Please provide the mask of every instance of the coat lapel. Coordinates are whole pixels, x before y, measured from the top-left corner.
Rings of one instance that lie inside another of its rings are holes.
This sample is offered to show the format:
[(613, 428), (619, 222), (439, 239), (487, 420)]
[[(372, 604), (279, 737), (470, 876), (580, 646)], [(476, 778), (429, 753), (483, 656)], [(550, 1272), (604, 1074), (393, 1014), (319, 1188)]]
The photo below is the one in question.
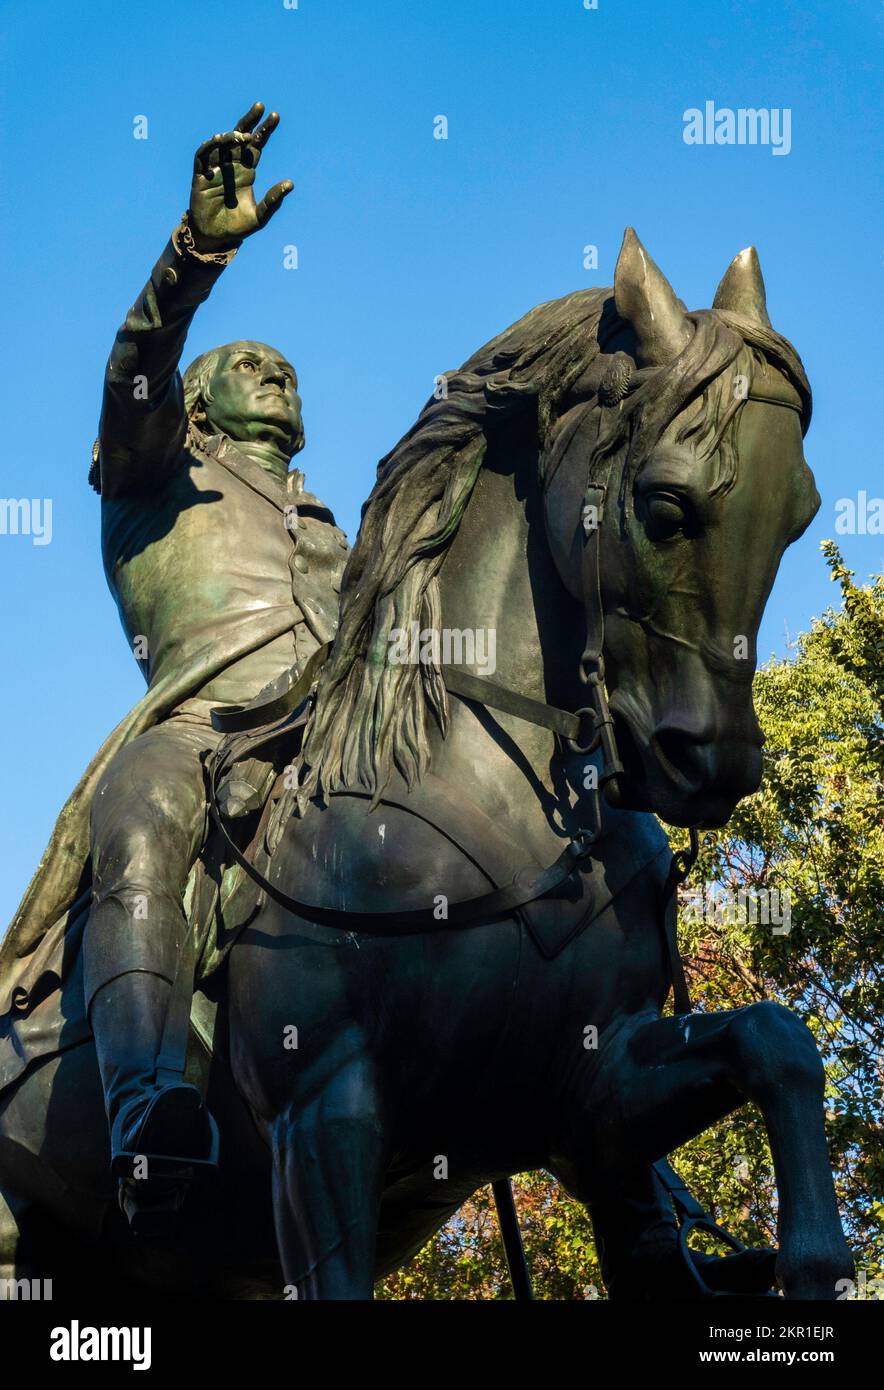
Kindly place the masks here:
[(315, 496), (304, 489), (304, 474), (299, 468), (292, 469), (288, 474), (285, 483), (275, 478), (259, 464), (237, 450), (230, 440), (222, 435), (215, 435), (204, 441), (200, 447), (235, 477), (264, 498), (279, 511), (284, 513), (287, 506), (293, 505), (317, 518), (335, 525), (334, 517), (330, 509)]
[(275, 478), (257, 463), (238, 451), (224, 435), (215, 435), (206, 440), (202, 446), (205, 452), (236, 478), (265, 499), (281, 513), (291, 500), (287, 495), (285, 484)]

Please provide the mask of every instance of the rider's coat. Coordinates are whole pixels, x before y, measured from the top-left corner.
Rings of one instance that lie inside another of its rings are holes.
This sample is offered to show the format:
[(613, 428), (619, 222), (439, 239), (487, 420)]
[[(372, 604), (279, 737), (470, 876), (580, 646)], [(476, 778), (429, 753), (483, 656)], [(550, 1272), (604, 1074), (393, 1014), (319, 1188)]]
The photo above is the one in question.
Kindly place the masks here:
[[(349, 546), (328, 508), (304, 489), (303, 473), (294, 468), (284, 482), (244, 455), (225, 436), (204, 436), (186, 420), (178, 363), (192, 316), (222, 271), (220, 267), (183, 255), (172, 238), (117, 335), (106, 372), (97, 468), (91, 476), (102, 497), (102, 547), (106, 573), (126, 632), (149, 686), (145, 696), (106, 739), (62, 810), (45, 853), (0, 947), (0, 1091), (37, 1059), (81, 1040), (89, 1030), (78, 1010), (59, 1004), (59, 983), (72, 1001), (81, 993), (81, 936), (90, 905), (89, 805), (114, 755), (128, 742), (191, 702), (205, 709), (214, 704), (247, 702), (283, 671), (302, 663), (336, 631), (338, 593)], [(139, 404), (138, 380), (148, 383), (147, 397)]]

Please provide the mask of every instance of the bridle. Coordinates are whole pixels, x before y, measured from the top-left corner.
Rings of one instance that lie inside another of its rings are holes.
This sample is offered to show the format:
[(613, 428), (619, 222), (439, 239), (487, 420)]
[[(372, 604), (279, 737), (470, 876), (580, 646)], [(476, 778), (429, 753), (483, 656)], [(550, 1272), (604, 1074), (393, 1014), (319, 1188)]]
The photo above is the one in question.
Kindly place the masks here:
[[(586, 481), (582, 503), (581, 584), (587, 634), (579, 665), (579, 679), (586, 693), (586, 703), (573, 712), (538, 701), (455, 665), (443, 665), (442, 673), (447, 692), (491, 709), (503, 711), (558, 734), (568, 752), (579, 755), (602, 754), (598, 784), (589, 787), (592, 825), (578, 828), (557, 860), (542, 871), (520, 870), (509, 885), (448, 906), (448, 919), (441, 920), (433, 907), (381, 914), (329, 908), (300, 900), (281, 891), (244, 855), (227, 829), (217, 799), (218, 778), (228, 759), (243, 746), (224, 740), (207, 761), (209, 810), (232, 857), (269, 897), (289, 911), (315, 923), (345, 930), (382, 934), (408, 934), (474, 926), (508, 915), (554, 891), (578, 869), (587, 865), (602, 830), (601, 796), (624, 772), (606, 689), (604, 658), (605, 617), (601, 591), (600, 548), (601, 529), (614, 455), (606, 457), (599, 476)], [(314, 695), (314, 687), (331, 647), (328, 643), (315, 652), (300, 675), (290, 674), (282, 691), (263, 701), (211, 712), (213, 727), (227, 735), (260, 730), (248, 740), (249, 752), (278, 735), (303, 715)], [(688, 847), (674, 853), (662, 895), (664, 915), (670, 898), (689, 875), (700, 851), (697, 826), (691, 826)], [(665, 932), (676, 1011), (689, 1013), (691, 1004), (674, 930)], [(749, 390), (745, 397), (803, 412), (801, 406), (778, 395)], [(333, 795), (363, 795), (347, 788)], [(659, 633), (661, 640), (676, 640), (667, 633)], [(407, 802), (390, 802), (408, 810)], [(554, 470), (544, 479), (547, 488)]]
[[(247, 734), (246, 739), (225, 739), (207, 759), (208, 806), (232, 859), (281, 907), (316, 924), (368, 934), (411, 934), (471, 927), (507, 916), (555, 891), (578, 869), (587, 865), (602, 829), (601, 794), (623, 774), (605, 683), (604, 660), (604, 614), (601, 591), (600, 540), (607, 479), (587, 482), (581, 511), (583, 536), (581, 568), (586, 634), (579, 670), (580, 681), (587, 693), (587, 702), (573, 713), (533, 699), (455, 665), (442, 665), (442, 677), (448, 692), (491, 709), (502, 711), (556, 733), (570, 754), (588, 755), (601, 751), (601, 768), (596, 784), (589, 788), (592, 825), (579, 827), (557, 859), (545, 869), (520, 868), (511, 883), (467, 900), (448, 903), (447, 918), (441, 919), (434, 907), (382, 912), (332, 908), (304, 901), (284, 892), (251, 862), (230, 834), (218, 802), (218, 781), (228, 765), (246, 748), (253, 757), (257, 748), (278, 738), (285, 729), (303, 721), (321, 669), (332, 646), (327, 643), (314, 653), (301, 674), (270, 699), (242, 707), (211, 711), (213, 728), (228, 735)], [(674, 855), (664, 890), (667, 898), (687, 876), (698, 853), (697, 831), (692, 827), (690, 848)], [(685, 1003), (686, 987), (678, 949), (667, 941), (677, 1002)], [(408, 803), (381, 796), (376, 801), (409, 810)], [(332, 795), (365, 797), (363, 793), (344, 788)]]

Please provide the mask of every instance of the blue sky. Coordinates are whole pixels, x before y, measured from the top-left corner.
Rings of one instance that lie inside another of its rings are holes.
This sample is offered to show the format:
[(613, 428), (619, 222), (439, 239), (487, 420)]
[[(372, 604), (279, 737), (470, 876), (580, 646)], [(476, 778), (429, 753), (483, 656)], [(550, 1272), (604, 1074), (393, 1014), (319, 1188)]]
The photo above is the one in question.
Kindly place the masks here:
[[(0, 534), (4, 778), (0, 820), (0, 920), (6, 922), (35, 866), (61, 803), (102, 739), (144, 690), (101, 573), (98, 500), (85, 484), (105, 362), (114, 333), (187, 202), (193, 150), (260, 98), (283, 115), (261, 167), (260, 186), (291, 176), (296, 189), (271, 227), (246, 245), (196, 319), (185, 357), (237, 336), (263, 339), (287, 352), (299, 369), (308, 440), (299, 462), (352, 537), (378, 460), (410, 425), (440, 372), (450, 369), (532, 305), (580, 287), (610, 284), (624, 225), (632, 223), (689, 307), (707, 307), (729, 259), (749, 242), (759, 247), (773, 325), (797, 344), (815, 389), (816, 409), (806, 449), (824, 501), (819, 518), (784, 563), (761, 630), (760, 655), (776, 652), (834, 598), (818, 543), (833, 534), (837, 498), (884, 491), (874, 412), (880, 353), (882, 250), (880, 231), (880, 2), (812, 0), (599, 0), (595, 11), (578, 0), (301, 0), (294, 11), (278, 0), (118, 3), (15, 5), (0, 3), (0, 110), (4, 133), (4, 381), (7, 397), (2, 495), (53, 499), (53, 542)], [(768, 147), (687, 146), (682, 139), (684, 110), (715, 105), (791, 109), (791, 152), (780, 158)], [(884, 537), (840, 536), (846, 558), (862, 579), (881, 566)], [(599, 270), (583, 268), (583, 246), (598, 245)], [(436, 115), (449, 118), (448, 141), (432, 138)], [(299, 269), (284, 269), (284, 247), (298, 246)], [(135, 117), (148, 118), (148, 139), (133, 139)]]

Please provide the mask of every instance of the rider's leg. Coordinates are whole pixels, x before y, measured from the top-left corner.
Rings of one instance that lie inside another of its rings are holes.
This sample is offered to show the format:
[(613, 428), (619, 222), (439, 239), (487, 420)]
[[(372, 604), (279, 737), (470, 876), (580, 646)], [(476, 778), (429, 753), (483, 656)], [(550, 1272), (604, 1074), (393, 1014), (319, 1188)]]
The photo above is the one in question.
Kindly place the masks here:
[(114, 1154), (134, 1152), (205, 1159), (212, 1134), (200, 1093), (186, 1085), (159, 1087), (155, 1075), (169, 1000), (186, 928), (182, 900), (187, 878), (201, 843), (205, 821), (204, 784), (200, 754), (213, 741), (202, 726), (172, 720), (158, 726), (125, 746), (113, 761), (93, 801), (92, 820), (93, 905), (84, 936), (86, 1003), (94, 1035)]

